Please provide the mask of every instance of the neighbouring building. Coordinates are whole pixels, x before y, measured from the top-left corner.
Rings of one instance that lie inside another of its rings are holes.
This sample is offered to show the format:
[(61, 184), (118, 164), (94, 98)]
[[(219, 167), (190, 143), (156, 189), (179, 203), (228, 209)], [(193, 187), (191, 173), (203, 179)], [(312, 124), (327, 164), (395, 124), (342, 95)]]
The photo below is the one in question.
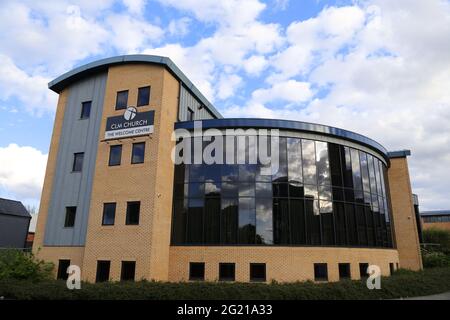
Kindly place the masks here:
[(5, 248), (25, 248), (27, 236), (31, 218), (31, 216), (22, 203), (18, 201), (8, 199), (0, 198), (0, 249)]
[[(212, 105), (169, 58), (145, 55), (130, 55), (99, 60), (72, 70), (49, 83), (49, 88), (59, 94), (57, 109), (33, 248), (40, 258), (54, 262), (58, 267), (57, 277), (64, 278), (68, 264), (81, 266), (83, 281), (151, 279), (166, 281), (209, 280), (238, 281), (278, 281), (358, 279), (365, 276), (368, 264), (379, 265), (384, 276), (399, 267), (417, 270), (422, 268), (416, 221), (407, 160), (409, 150), (388, 152), (382, 145), (367, 137), (345, 130), (317, 124), (275, 119), (224, 119)], [(270, 149), (270, 156), (277, 154), (276, 167), (261, 160), (249, 161), (255, 154), (255, 147)], [(173, 163), (172, 151), (176, 155), (195, 158), (191, 162)], [(211, 162), (205, 158), (195, 159), (210, 152), (212, 158), (225, 160)], [(224, 151), (212, 150), (212, 144), (219, 147), (219, 140)], [(171, 139), (174, 130), (183, 134)], [(264, 138), (261, 132), (277, 133)]]
[(426, 211), (420, 212), (421, 219), (422, 225), (423, 230), (432, 229), (430, 228), (448, 230), (450, 231), (450, 210), (435, 210), (433, 211)]

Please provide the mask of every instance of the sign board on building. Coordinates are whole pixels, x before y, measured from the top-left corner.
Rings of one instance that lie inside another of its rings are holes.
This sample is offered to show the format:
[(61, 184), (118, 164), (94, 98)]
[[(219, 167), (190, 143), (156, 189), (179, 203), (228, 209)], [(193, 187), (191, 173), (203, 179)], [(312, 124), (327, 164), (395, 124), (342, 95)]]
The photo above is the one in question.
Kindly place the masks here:
[(136, 136), (144, 135), (152, 133), (154, 129), (154, 111), (150, 111), (142, 112), (138, 113), (136, 107), (128, 107), (125, 111), (123, 116), (116, 116), (107, 118), (105, 134), (105, 139), (117, 139)]

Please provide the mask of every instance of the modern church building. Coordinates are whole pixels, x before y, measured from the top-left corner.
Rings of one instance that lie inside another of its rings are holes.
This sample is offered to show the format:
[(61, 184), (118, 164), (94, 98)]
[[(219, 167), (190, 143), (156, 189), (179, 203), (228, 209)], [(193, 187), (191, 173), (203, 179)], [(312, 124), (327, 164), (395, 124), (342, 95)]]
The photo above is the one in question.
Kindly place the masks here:
[(389, 152), (380, 144), (360, 134), (328, 126), (294, 121), (265, 119), (225, 119), (169, 58), (149, 55), (130, 55), (104, 59), (76, 68), (49, 83), (49, 88), (59, 94), (58, 102), (33, 250), (42, 259), (56, 263), (57, 277), (65, 278), (68, 265), (78, 265), (86, 282), (151, 279), (165, 281), (277, 281), (284, 282), (308, 280), (335, 281), (345, 278), (358, 279), (365, 277), (368, 265), (378, 265), (383, 275), (388, 275), (398, 268), (421, 269), (422, 265), (407, 160), (410, 151)]

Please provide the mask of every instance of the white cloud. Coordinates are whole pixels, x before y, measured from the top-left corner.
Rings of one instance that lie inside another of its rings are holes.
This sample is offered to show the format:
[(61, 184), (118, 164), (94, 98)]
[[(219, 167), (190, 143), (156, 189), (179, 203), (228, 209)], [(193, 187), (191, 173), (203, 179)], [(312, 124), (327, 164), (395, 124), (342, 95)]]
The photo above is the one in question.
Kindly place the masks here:
[(191, 19), (187, 17), (181, 17), (183, 18), (173, 20), (169, 22), (168, 28), (168, 32), (172, 35), (178, 36), (182, 36), (186, 35), (189, 31), (189, 26), (191, 22)]
[(135, 14), (141, 15), (143, 11), (145, 4), (145, 0), (123, 0), (124, 3), (130, 13)]
[(159, 41), (165, 32), (159, 27), (149, 23), (142, 19), (133, 17), (133, 16), (125, 14), (113, 14), (108, 17), (106, 22), (111, 31), (110, 36), (112, 46), (121, 52), (126, 53), (136, 53), (156, 42), (160, 42)]
[(267, 67), (268, 63), (267, 59), (262, 55), (252, 55), (242, 63), (245, 71), (250, 75), (253, 76), (257, 76)]
[(284, 101), (294, 103), (299, 103), (304, 102), (310, 100), (313, 95), (313, 93), (310, 87), (310, 84), (306, 82), (301, 82), (294, 80), (288, 80), (288, 81), (276, 83), (271, 88), (265, 89), (259, 89), (255, 90), (252, 94), (252, 99), (256, 102), (263, 104), (268, 103), (274, 101)]
[(217, 95), (219, 99), (223, 100), (228, 98), (232, 96), (235, 92), (242, 84), (242, 78), (234, 74), (222, 74), (219, 80), (218, 89), (218, 93)]
[(0, 147), (0, 186), (4, 195), (22, 200), (39, 200), (44, 178), (47, 159), (47, 155), (32, 147), (26, 146), (19, 146), (16, 144), (11, 144), (6, 147)]
[[(39, 75), (29, 75), (17, 67), (9, 57), (0, 54), (0, 100), (7, 100), (12, 97), (16, 97), (21, 101), (23, 106), (26, 110), (36, 114), (42, 114), (42, 112), (48, 111), (52, 112), (56, 107), (56, 101), (57, 95), (47, 88), (47, 84), (50, 79), (44, 77)], [(17, 110), (16, 106), (13, 110)]]

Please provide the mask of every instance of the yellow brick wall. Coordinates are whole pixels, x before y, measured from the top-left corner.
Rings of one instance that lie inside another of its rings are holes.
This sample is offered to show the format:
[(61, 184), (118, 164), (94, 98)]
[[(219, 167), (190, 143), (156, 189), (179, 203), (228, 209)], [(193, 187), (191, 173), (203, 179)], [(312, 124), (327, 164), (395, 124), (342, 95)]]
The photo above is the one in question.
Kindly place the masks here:
[(399, 255), (400, 263), (400, 267), (414, 270), (418, 270), (422, 269), (422, 262), (416, 221), (413, 203), (411, 186), (407, 161), (406, 157), (391, 159), (391, 165), (388, 171), (388, 178), (392, 207), (392, 212), (394, 229), (395, 241)]
[[(161, 186), (164, 182), (168, 189), (173, 179), (173, 166), (167, 157), (167, 150), (171, 145), (168, 141), (172, 132), (177, 110), (178, 82), (162, 66), (152, 65), (129, 64), (109, 67), (100, 135), (103, 140), (107, 117), (123, 115), (123, 110), (115, 111), (116, 91), (129, 90), (128, 105), (136, 105), (138, 88), (151, 85), (150, 106), (138, 107), (139, 112), (155, 110), (154, 132), (148, 137), (131, 138), (99, 143), (93, 185), (82, 278), (91, 281), (95, 280), (97, 260), (111, 260), (110, 280), (120, 280), (121, 260), (136, 261), (136, 279), (146, 278), (163, 280), (167, 279), (168, 259), (164, 266), (164, 249), (168, 252), (168, 243), (164, 239), (168, 239), (169, 229), (163, 217), (170, 211), (172, 190), (165, 190)], [(126, 207), (127, 201), (141, 201), (139, 226), (125, 225)], [(115, 226), (102, 226), (103, 202), (117, 202)], [(131, 164), (131, 153), (132, 143), (146, 141), (144, 164)], [(110, 145), (122, 144), (122, 157), (120, 166), (108, 167)], [(160, 257), (161, 265), (152, 260), (152, 256)], [(159, 237), (153, 235), (154, 231), (158, 233)]]
[(398, 263), (398, 254), (396, 250), (392, 249), (341, 248), (315, 247), (223, 247), (171, 246), (170, 251), (170, 266), (169, 281), (187, 281), (189, 277), (189, 262), (205, 262), (205, 280), (217, 281), (219, 276), (219, 263), (235, 263), (236, 281), (248, 282), (250, 275), (250, 263), (266, 263), (266, 279), (269, 283), (273, 279), (280, 282), (288, 282), (310, 280), (314, 280), (314, 263), (328, 263), (328, 281), (339, 281), (338, 263), (350, 263), (352, 279), (360, 279), (359, 263), (366, 263), (378, 265), (383, 275), (390, 275), (389, 263)]

